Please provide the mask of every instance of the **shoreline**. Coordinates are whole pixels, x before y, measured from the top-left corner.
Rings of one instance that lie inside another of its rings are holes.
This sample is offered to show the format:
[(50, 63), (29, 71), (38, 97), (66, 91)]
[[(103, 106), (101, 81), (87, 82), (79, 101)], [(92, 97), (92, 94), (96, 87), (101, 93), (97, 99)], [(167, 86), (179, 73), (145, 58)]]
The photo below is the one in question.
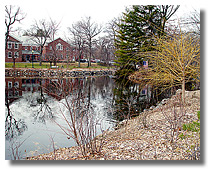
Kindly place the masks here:
[(114, 75), (115, 71), (116, 70), (110, 69), (101, 69), (85, 68), (65, 69), (45, 69), (27, 68), (15, 68), (17, 69), (9, 68), (5, 68), (5, 78), (15, 78), (19, 77), (28, 78), (34, 77), (37, 78), (44, 77), (51, 78), (56, 78), (60, 77), (64, 78), (75, 77), (84, 77), (95, 76)]
[[(169, 99), (164, 101), (164, 103), (154, 108), (145, 111), (138, 116), (128, 120), (126, 124), (115, 130), (107, 131), (106, 132), (102, 141), (103, 146), (101, 152), (98, 154), (92, 154), (88, 153), (86, 156), (82, 156), (78, 146), (67, 148), (61, 148), (54, 151), (53, 152), (31, 157), (27, 157), (26, 160), (187, 160), (193, 152), (192, 146), (196, 147), (200, 146), (200, 137), (198, 133), (183, 130), (182, 125), (175, 124), (168, 120), (169, 117), (171, 121), (174, 116), (174, 111), (176, 116), (184, 117), (179, 121), (181, 124), (190, 123), (198, 120), (197, 113), (200, 109), (200, 90), (192, 91), (186, 91), (186, 103), (184, 109), (185, 115), (182, 114), (183, 108), (179, 102), (181, 92), (180, 90)], [(183, 139), (178, 136), (181, 134), (185, 136), (192, 135), (192, 137), (187, 137)], [(97, 140), (101, 140), (101, 135), (97, 136)], [(170, 126), (173, 124), (173, 128)]]

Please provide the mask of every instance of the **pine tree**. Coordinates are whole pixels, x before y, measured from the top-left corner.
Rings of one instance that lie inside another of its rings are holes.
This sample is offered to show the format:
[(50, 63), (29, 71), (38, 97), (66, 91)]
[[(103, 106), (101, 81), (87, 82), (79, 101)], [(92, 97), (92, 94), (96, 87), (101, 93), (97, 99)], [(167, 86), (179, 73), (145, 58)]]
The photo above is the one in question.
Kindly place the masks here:
[(145, 52), (154, 50), (153, 47), (157, 43), (153, 40), (153, 36), (158, 37), (164, 36), (165, 34), (164, 30), (166, 21), (176, 12), (179, 6), (169, 5), (162, 5), (158, 6), (154, 5), (149, 5), (145, 6), (141, 5), (135, 5), (130, 8), (125, 10), (127, 11), (124, 13), (120, 23), (118, 25), (119, 29), (117, 33), (117, 37), (115, 41), (116, 52), (115, 52), (117, 59), (117, 66), (121, 67), (117, 72), (118, 77), (127, 77), (131, 73), (136, 70), (136, 66), (138, 63), (142, 65), (142, 61), (147, 59), (145, 57), (141, 57), (140, 52)]
[(119, 28), (117, 38), (115, 42), (116, 49), (116, 55), (118, 59), (117, 62), (120, 69), (117, 73), (121, 76), (128, 76), (130, 72), (131, 74), (136, 68), (136, 64), (142, 62), (144, 58), (142, 58), (138, 56), (138, 52), (142, 50), (143, 51), (152, 50), (150, 47), (152, 42), (150, 38), (154, 35), (152, 34), (157, 34), (159, 31), (158, 27), (160, 27), (160, 15), (159, 9), (155, 6), (151, 5), (145, 6), (134, 5), (131, 9), (126, 9), (126, 13), (123, 13), (123, 17), (120, 24), (118, 24)]

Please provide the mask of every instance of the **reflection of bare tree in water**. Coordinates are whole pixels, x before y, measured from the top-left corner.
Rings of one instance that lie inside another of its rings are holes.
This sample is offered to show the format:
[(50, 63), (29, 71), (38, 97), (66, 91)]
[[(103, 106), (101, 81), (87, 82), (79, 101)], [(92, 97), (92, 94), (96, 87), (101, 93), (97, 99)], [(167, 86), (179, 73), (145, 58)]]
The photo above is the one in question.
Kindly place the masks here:
[(10, 109), (9, 102), (7, 94), (7, 92), (5, 92), (5, 104), (7, 108), (5, 124), (5, 136), (7, 140), (10, 140), (16, 137), (17, 136), (21, 135), (27, 128), (27, 127), (24, 121), (20, 119), (18, 120), (14, 118), (13, 114)]
[(22, 134), (27, 128), (27, 126), (24, 121), (20, 119), (18, 120), (15, 118), (11, 110), (10, 109), (9, 101), (8, 96), (8, 92), (5, 92), (5, 104), (7, 108), (6, 114), (5, 127), (5, 136), (6, 140), (9, 140), (11, 145), (10, 144), (11, 158), (14, 160), (19, 160), (20, 158), (20, 153), (19, 149), (22, 144), (23, 144), (25, 140), (20, 143), (15, 141), (18, 138), (16, 137), (22, 135)]
[[(40, 104), (39, 110), (35, 113), (34, 114), (34, 119), (37, 121), (44, 123), (46, 122), (46, 119), (53, 119), (54, 117), (51, 109), (47, 103), (47, 101), (43, 93), (43, 91), (41, 83), (41, 78), (40, 81), (40, 89), (39, 87), (40, 91), (40, 98), (37, 98), (37, 104)], [(33, 106), (33, 104), (30, 105)]]
[(67, 136), (68, 139), (72, 138), (76, 143), (79, 147), (83, 156), (87, 158), (88, 153), (95, 154), (100, 153), (103, 143), (99, 141), (95, 138), (97, 134), (97, 129), (98, 119), (96, 119), (92, 104), (91, 103), (91, 79), (90, 78), (86, 79), (58, 79), (51, 83), (54, 88), (54, 94), (49, 91), (49, 94), (53, 95), (56, 93), (60, 94), (61, 101), (62, 106), (60, 110), (60, 114), (65, 123), (64, 125), (60, 124), (55, 119), (55, 122)]

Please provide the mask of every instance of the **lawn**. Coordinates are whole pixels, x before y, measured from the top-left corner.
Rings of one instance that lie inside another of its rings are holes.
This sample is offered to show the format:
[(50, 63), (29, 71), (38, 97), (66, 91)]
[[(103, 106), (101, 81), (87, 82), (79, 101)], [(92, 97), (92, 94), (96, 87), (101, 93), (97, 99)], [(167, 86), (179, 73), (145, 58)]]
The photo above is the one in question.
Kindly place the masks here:
[[(68, 63), (70, 64), (64, 63), (57, 63), (57, 66), (59, 66), (59, 68), (67, 68), (69, 69), (78, 68), (78, 62), (74, 62), (76, 63)], [(32, 63), (21, 62), (17, 62), (16, 64), (15, 62), (15, 67), (18, 68), (32, 68)], [(44, 62), (43, 61), (42, 66), (39, 66), (39, 62), (34, 62), (33, 65), (34, 68), (38, 68), (41, 69), (46, 68), (50, 68), (50, 63)], [(102, 66), (96, 63), (90, 63), (93, 65), (89, 68), (98, 68), (96, 69), (100, 68), (105, 69), (109, 67), (105, 66)], [(11, 68), (13, 67), (13, 63), (5, 63), (5, 68)], [(81, 68), (87, 68), (88, 63), (81, 63)]]

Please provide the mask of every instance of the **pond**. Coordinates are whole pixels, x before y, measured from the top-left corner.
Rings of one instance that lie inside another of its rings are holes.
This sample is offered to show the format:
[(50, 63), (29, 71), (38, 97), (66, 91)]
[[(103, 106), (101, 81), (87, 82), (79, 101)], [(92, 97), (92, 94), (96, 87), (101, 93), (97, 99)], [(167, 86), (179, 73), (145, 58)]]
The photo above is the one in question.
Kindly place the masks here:
[(70, 119), (70, 113), (75, 111), (75, 119), (81, 119), (81, 112), (96, 120), (93, 121), (96, 125), (95, 135), (101, 134), (101, 132), (107, 129), (111, 130), (116, 126), (117, 122), (122, 120), (131, 116), (135, 116), (142, 112), (144, 108), (148, 108), (148, 103), (151, 103), (152, 95), (150, 87), (146, 85), (142, 87), (136, 84), (130, 83), (124, 84), (114, 80), (111, 76), (100, 76), (98, 77), (70, 78), (22, 78), (6, 77), (5, 80), (5, 156), (7, 160), (22, 159), (26, 157), (50, 152), (58, 148), (76, 146), (75, 142), (65, 131), (69, 131)]

